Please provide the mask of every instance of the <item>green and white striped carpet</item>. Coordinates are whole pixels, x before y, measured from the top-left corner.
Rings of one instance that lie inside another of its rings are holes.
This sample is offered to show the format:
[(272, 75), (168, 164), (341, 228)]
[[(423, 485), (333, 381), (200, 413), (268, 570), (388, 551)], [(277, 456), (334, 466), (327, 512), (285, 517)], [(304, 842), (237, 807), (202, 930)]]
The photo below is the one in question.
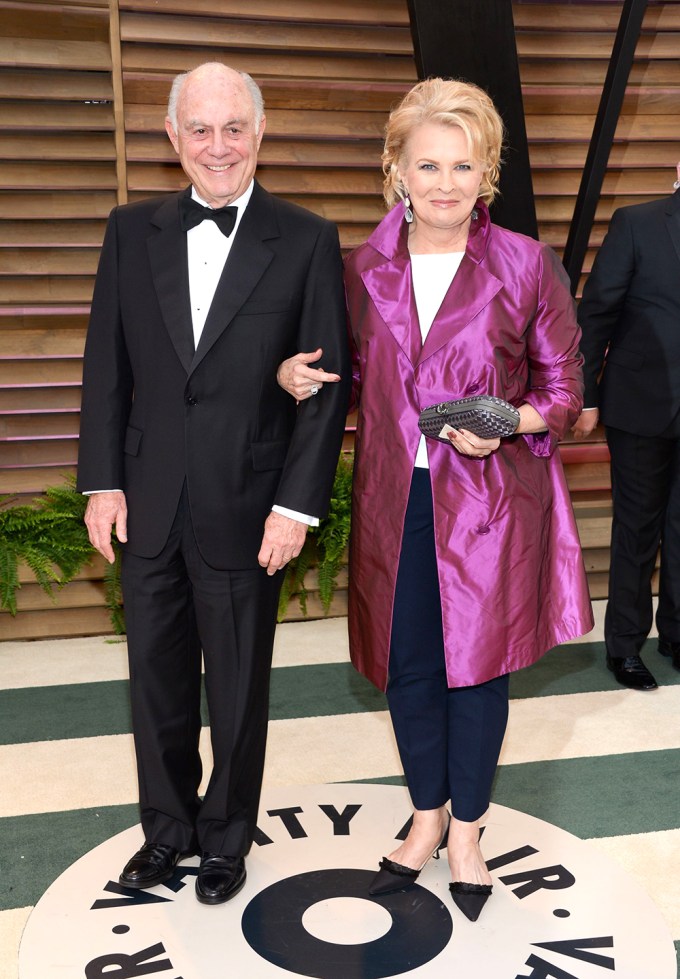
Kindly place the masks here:
[[(656, 651), (656, 642), (650, 639), (642, 653), (661, 685), (657, 692), (637, 693), (618, 686), (605, 668), (600, 626), (587, 639), (554, 649), (537, 665), (512, 677), (510, 722), (494, 790), (494, 801), (553, 823), (602, 849), (647, 889), (666, 919), (680, 957), (680, 675)], [(129, 716), (124, 642), (100, 638), (0, 644), (0, 979), (16, 979), (19, 938), (30, 911), (51, 882), (76, 859), (102, 841), (137, 822), (135, 770)], [(383, 696), (355, 673), (348, 661), (345, 619), (286, 624), (278, 628), (265, 785), (269, 787), (345, 781), (402, 782), (401, 769)], [(209, 768), (208, 737), (202, 745)]]

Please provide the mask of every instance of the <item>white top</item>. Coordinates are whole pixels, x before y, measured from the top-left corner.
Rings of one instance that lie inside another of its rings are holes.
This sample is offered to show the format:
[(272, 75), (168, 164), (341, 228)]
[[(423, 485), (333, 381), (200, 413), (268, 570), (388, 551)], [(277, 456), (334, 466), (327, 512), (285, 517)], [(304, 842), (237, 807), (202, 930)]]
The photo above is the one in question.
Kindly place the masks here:
[[(254, 182), (252, 180), (246, 191), (231, 204), (238, 208), (235, 226), (229, 238), (224, 235), (214, 220), (207, 218), (187, 232), (188, 272), (191, 310), (195, 349), (197, 348), (217, 286), (232, 246), (243, 214), (252, 194)], [(192, 187), (191, 197), (203, 206), (209, 206)]]
[[(411, 255), (412, 281), (422, 340), (424, 344), (439, 309), (461, 263), (464, 251), (451, 253)], [(429, 468), (425, 435), (421, 435), (414, 466), (420, 468)]]

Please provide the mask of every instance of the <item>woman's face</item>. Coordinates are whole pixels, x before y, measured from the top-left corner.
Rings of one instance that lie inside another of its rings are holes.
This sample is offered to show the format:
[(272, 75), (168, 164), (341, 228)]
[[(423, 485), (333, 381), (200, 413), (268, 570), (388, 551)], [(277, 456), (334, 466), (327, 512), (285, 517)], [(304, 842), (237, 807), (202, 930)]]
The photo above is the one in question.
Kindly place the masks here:
[(470, 158), (466, 136), (460, 127), (426, 123), (415, 128), (406, 144), (403, 165), (399, 170), (401, 180), (408, 193), (416, 220), (437, 229), (456, 228), (467, 222), (477, 199), (483, 174), (481, 166)]

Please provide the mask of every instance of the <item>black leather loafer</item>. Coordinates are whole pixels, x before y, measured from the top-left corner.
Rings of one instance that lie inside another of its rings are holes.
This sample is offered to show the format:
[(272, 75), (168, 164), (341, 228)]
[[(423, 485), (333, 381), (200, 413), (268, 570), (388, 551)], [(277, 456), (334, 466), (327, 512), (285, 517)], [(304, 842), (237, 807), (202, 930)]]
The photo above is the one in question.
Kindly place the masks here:
[(210, 853), (203, 853), (196, 882), (196, 896), (201, 903), (214, 905), (226, 902), (235, 896), (244, 886), (246, 879), (246, 871), (244, 857), (234, 857)]
[(160, 843), (145, 843), (142, 847), (128, 862), (119, 877), (119, 882), (122, 886), (140, 889), (153, 887), (166, 881), (171, 877), (182, 854), (172, 846)]
[(631, 689), (648, 690), (656, 689), (658, 685), (654, 677), (644, 664), (639, 655), (633, 655), (621, 658), (612, 657), (607, 654), (607, 665), (618, 682)]
[(658, 643), (658, 652), (662, 655), (672, 659), (672, 664), (675, 669), (680, 671), (680, 643), (672, 642), (659, 638)]

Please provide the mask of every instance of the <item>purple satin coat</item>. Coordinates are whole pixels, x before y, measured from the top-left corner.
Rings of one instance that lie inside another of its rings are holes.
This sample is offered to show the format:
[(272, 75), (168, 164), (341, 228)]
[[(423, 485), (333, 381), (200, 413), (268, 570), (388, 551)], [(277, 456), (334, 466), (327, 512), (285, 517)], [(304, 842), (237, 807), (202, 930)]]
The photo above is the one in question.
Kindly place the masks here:
[(392, 209), (369, 238), (346, 260), (346, 290), (355, 358), (355, 389), (359, 410), (356, 438), (350, 566), (349, 625), (351, 658), (357, 669), (381, 689), (386, 688), (394, 592), (406, 507), (419, 437), (418, 416), (422, 408), (446, 400), (488, 393), (514, 403), (531, 403), (546, 421), (549, 432), (503, 439), (499, 450), (482, 460), (463, 457), (450, 446), (428, 439), (448, 686), (474, 685), (530, 664), (555, 645), (592, 629), (592, 613), (578, 535), (557, 443), (577, 418), (582, 405), (582, 361), (578, 347), (580, 333), (562, 265), (549, 247), (491, 224), (486, 206), (478, 202), (463, 260), (423, 346), (413, 292), (403, 204)]

